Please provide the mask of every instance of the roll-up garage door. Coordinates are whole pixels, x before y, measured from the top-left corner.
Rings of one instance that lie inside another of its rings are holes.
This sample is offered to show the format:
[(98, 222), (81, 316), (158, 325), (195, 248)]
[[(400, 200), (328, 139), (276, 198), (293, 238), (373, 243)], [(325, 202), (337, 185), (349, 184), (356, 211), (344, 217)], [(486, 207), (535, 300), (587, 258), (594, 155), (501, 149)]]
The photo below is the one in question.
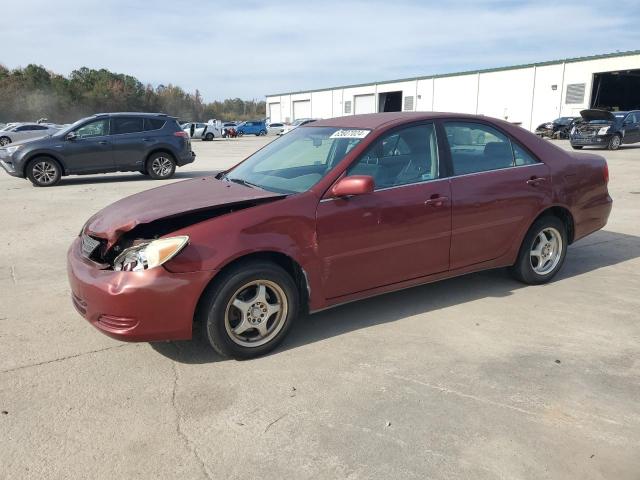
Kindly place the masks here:
[(270, 123), (282, 122), (281, 121), (281, 114), (280, 103), (269, 103), (269, 110), (268, 114), (270, 118)]
[(311, 118), (311, 104), (310, 100), (306, 100), (302, 101), (293, 101), (293, 119), (296, 120), (302, 118)]
[(354, 96), (354, 114), (366, 114), (375, 112), (375, 97), (372, 93), (367, 95), (358, 95)]

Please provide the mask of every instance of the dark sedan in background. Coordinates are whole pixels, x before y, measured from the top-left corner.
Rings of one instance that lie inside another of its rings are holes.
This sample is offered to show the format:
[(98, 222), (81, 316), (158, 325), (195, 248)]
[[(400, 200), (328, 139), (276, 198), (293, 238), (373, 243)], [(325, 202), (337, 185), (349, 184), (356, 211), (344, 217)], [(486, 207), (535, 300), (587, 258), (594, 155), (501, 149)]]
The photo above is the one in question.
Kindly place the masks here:
[(616, 151), (622, 144), (628, 144), (640, 142), (640, 110), (625, 112), (613, 112), (597, 109), (581, 110), (582, 121), (572, 128), (570, 134), (570, 144), (575, 149), (581, 149), (585, 146), (596, 146)]
[(565, 139), (569, 138), (571, 128), (575, 125), (575, 123), (581, 119), (581, 117), (560, 117), (550, 122), (544, 123), (538, 126), (535, 131), (535, 134), (541, 137), (545, 137), (557, 139)]

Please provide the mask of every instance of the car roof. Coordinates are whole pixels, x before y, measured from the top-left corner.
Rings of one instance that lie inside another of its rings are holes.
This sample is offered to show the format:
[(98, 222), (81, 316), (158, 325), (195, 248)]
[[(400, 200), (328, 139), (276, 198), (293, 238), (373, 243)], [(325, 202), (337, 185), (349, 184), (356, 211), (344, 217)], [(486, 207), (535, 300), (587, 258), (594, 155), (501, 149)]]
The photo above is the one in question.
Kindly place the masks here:
[(467, 118), (471, 119), (488, 118), (483, 116), (457, 113), (441, 112), (386, 112), (384, 113), (378, 113), (338, 117), (330, 119), (318, 120), (307, 126), (305, 128), (327, 127), (350, 128), (368, 129), (373, 130), (375, 129), (413, 121), (430, 120), (442, 118)]
[[(142, 112), (109, 112), (107, 113), (97, 113), (93, 115), (93, 117), (106, 116), (131, 116), (152, 117), (156, 117), (160, 116), (165, 117), (170, 117), (164, 113)], [(192, 123), (197, 123), (196, 121)]]

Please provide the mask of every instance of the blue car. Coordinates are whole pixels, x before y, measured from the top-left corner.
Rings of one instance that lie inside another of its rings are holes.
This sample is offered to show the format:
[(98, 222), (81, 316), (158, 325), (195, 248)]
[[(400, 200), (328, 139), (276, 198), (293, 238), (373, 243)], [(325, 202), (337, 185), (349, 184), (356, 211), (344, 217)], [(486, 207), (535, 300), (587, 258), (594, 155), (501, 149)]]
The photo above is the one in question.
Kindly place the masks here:
[(239, 136), (253, 134), (257, 136), (262, 136), (267, 134), (267, 126), (265, 121), (248, 121), (241, 124), (237, 127), (237, 131)]

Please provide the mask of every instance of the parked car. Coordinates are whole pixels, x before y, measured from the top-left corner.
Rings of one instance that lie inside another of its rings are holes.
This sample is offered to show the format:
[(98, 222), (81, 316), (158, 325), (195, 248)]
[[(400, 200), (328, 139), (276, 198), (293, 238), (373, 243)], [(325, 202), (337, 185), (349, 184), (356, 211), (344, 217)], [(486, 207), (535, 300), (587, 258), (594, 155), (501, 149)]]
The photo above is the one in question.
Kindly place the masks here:
[(0, 132), (0, 146), (5, 146), (14, 143), (21, 142), (50, 135), (58, 131), (56, 126), (47, 124), (27, 123), (14, 123), (6, 126)]
[(565, 139), (569, 138), (571, 128), (574, 126), (576, 121), (581, 119), (581, 117), (573, 117), (570, 116), (566, 117), (559, 117), (551, 122), (543, 123), (536, 128), (535, 132), (538, 136), (559, 139)]
[(597, 146), (611, 150), (616, 150), (623, 144), (628, 144), (640, 142), (640, 110), (625, 112), (611, 112), (597, 109), (581, 110), (582, 122), (573, 127), (570, 134), (570, 144), (575, 149), (581, 149), (585, 146)]
[(44, 187), (56, 185), (62, 176), (74, 174), (90, 174), (120, 171), (138, 171), (155, 179), (168, 179), (174, 174), (176, 167), (193, 162), (195, 158), (188, 135), (182, 130), (175, 119), (164, 114), (138, 113), (111, 113), (94, 115), (80, 120), (67, 128), (47, 137), (13, 145), (0, 149), (0, 165), (12, 176), (27, 178), (36, 186)]
[(276, 122), (274, 123), (270, 123), (267, 127), (267, 133), (270, 135), (279, 135), (283, 131), (286, 126), (284, 123)]
[(188, 134), (190, 139), (199, 139), (205, 141), (210, 141), (216, 138), (222, 137), (222, 131), (220, 127), (214, 123), (211, 122), (207, 123), (188, 122), (181, 125), (183, 131)]
[(292, 131), (301, 126), (303, 126), (316, 121), (315, 119), (306, 118), (302, 118), (302, 119), (295, 120), (292, 124), (288, 125), (286, 125), (283, 129), (279, 134), (279, 135), (283, 135)]
[(256, 120), (254, 121), (250, 121), (244, 122), (237, 126), (236, 129), (239, 136), (247, 135), (252, 134), (258, 136), (267, 135), (267, 126), (264, 120)]
[(603, 157), (565, 151), (519, 127), (488, 117), (458, 114), (405, 112), (349, 116), (319, 121), (300, 128), (262, 148), (240, 164), (213, 177), (193, 179), (138, 193), (108, 206), (89, 219), (68, 251), (68, 272), (74, 306), (94, 327), (115, 338), (132, 341), (182, 340), (191, 338), (194, 327), (220, 354), (244, 359), (269, 352), (283, 339), (301, 312), (314, 312), (346, 302), (485, 269), (509, 266), (516, 279), (528, 284), (548, 283), (562, 267), (569, 244), (605, 226), (613, 204), (607, 190), (608, 168)]

